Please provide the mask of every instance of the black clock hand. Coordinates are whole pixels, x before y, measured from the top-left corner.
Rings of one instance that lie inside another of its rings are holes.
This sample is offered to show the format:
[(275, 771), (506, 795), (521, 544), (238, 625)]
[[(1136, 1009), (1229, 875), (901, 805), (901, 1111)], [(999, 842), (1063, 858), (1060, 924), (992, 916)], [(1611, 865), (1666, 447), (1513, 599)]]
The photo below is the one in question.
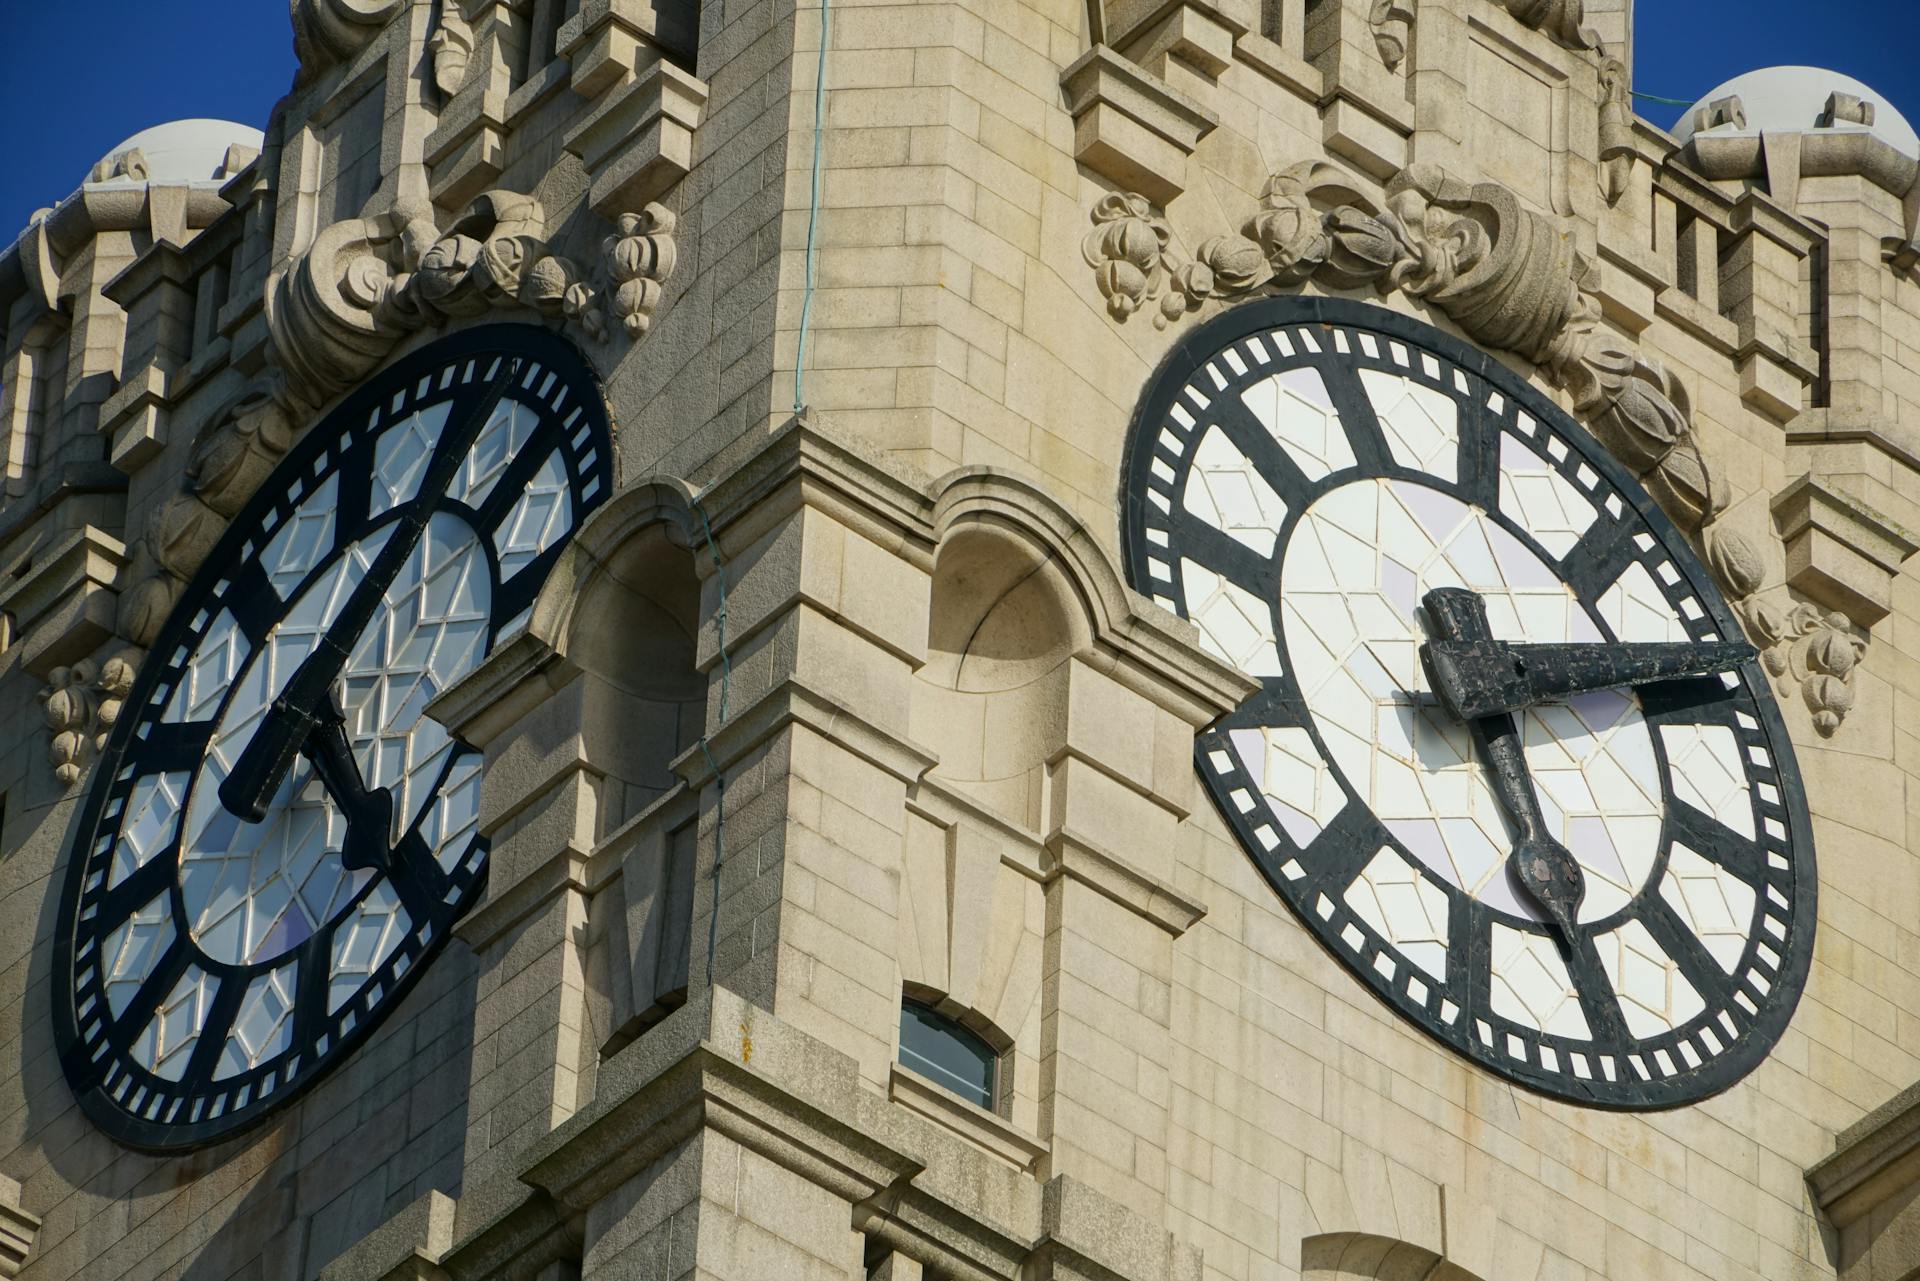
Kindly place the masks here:
[(1593, 643), (1511, 644), (1489, 638), (1431, 641), (1423, 649), (1436, 694), (1452, 714), (1464, 721), (1517, 710), (1580, 693), (1711, 674), (1737, 667), (1757, 655), (1753, 647), (1743, 642), (1621, 644)]
[[(1584, 894), (1584, 876), (1577, 861), (1566, 848), (1547, 833), (1542, 809), (1526, 760), (1517, 722), (1509, 712), (1502, 711), (1487, 716), (1464, 718), (1493, 775), (1495, 794), (1518, 836), (1508, 858), (1508, 866), (1524, 888), (1552, 918), (1569, 946), (1573, 945), (1579, 905)], [(1478, 594), (1465, 589), (1445, 588), (1428, 592), (1422, 601), (1436, 638), (1421, 649), (1422, 657), (1435, 684), (1439, 683), (1432, 656), (1434, 644), (1483, 643), (1491, 639), (1484, 603)]]
[[(247, 822), (260, 822), (265, 816), (268, 802), (286, 776), (306, 739), (320, 726), (325, 716), (318, 713), (358, 640), (423, 533), (431, 514), (430, 503), (409, 503), (365, 574), (316, 646), (274, 699), (259, 727), (217, 792), (225, 809)], [(500, 370), (471, 410), (440, 442), (439, 451), (416, 492), (422, 496), (443, 493), (501, 400), (517, 370), (518, 363), (503, 357)]]
[(344, 716), (329, 689), (322, 716), (302, 740), (300, 751), (309, 758), (319, 779), (346, 819), (346, 832), (340, 855), (342, 864), (349, 869), (370, 869), (388, 873), (392, 861), (391, 832), (394, 802), (390, 788), (367, 789), (346, 733)]

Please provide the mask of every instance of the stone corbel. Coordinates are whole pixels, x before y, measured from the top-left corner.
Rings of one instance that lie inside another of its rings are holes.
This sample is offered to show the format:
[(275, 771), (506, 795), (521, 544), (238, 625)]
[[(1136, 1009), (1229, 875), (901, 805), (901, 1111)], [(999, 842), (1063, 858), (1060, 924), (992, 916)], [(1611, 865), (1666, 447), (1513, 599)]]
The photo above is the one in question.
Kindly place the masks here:
[(1120, 186), (1163, 205), (1186, 189), (1188, 158), (1217, 123), (1216, 115), (1106, 46), (1097, 44), (1062, 73), (1061, 83), (1075, 126), (1075, 157), (1078, 162)]
[(462, 11), (461, 0), (441, 0), (435, 27), (428, 40), (434, 86), (446, 100), (456, 95), (466, 82), (475, 45), (474, 34)]
[(1896, 272), (1910, 274), (1920, 272), (1920, 238), (1888, 237), (1883, 242), (1883, 253), (1885, 260)]
[(1811, 475), (1800, 478), (1773, 498), (1772, 511), (1787, 552), (1787, 580), (1789, 585), (1813, 600), (1839, 612), (1861, 628), (1870, 628), (1892, 611), (1892, 583), (1905, 560), (1920, 550), (1920, 536), (1823, 477)]
[(24, 670), (46, 681), (59, 668), (74, 664), (91, 654), (113, 635), (115, 590), (121, 583), (128, 551), (118, 538), (92, 525), (85, 525), (37, 553), (32, 568), (0, 594), (0, 610), (10, 621), (11, 636), (20, 647), (20, 664)]
[(1602, 194), (1609, 208), (1616, 207), (1629, 190), (1635, 157), (1638, 153), (1634, 128), (1634, 114), (1631, 101), (1630, 70), (1620, 58), (1609, 55), (1602, 60), (1601, 73), (1602, 100), (1599, 117), (1600, 171)]
[(567, 132), (562, 145), (583, 162), (589, 177), (588, 204), (597, 214), (609, 218), (662, 196), (690, 171), (693, 161), (693, 138), (708, 101), (708, 84), (665, 59), (660, 57), (631, 80), (611, 89), (585, 118)]
[(1376, 0), (1368, 18), (1382, 63), (1391, 71), (1398, 70), (1408, 52), (1415, 13), (1410, 0)]
[(129, 475), (159, 455), (166, 442), (168, 418), (174, 400), (170, 384), (190, 354), (194, 304), (194, 273), (182, 251), (170, 242), (159, 241), (102, 292), (127, 312), (130, 332), (151, 335), (148, 345), (124, 353), (125, 371), (119, 385), (100, 407), (99, 432), (108, 438), (108, 461)]

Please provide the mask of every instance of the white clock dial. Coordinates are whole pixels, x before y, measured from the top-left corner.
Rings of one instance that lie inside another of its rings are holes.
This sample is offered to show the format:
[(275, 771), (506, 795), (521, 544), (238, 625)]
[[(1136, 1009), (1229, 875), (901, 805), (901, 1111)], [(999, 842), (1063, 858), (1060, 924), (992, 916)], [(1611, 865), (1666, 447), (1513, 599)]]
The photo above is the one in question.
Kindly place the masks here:
[(1424, 650), (1439, 634), (1424, 599), (1436, 589), (1464, 589), (1485, 613), (1488, 641), (1624, 655), (1727, 649), (1739, 629), (1689, 547), (1644, 492), (1579, 426), (1495, 362), (1420, 324), (1356, 304), (1296, 299), (1242, 307), (1201, 328), (1166, 367), (1137, 417), (1127, 470), (1129, 564), (1135, 585), (1196, 624), (1204, 647), (1262, 682), (1264, 692), (1200, 740), (1198, 766), (1237, 836), (1284, 900), (1362, 980), (1414, 1022), (1494, 1070), (1546, 1092), (1616, 1107), (1667, 1106), (1722, 1089), (1760, 1060), (1789, 1017), (1805, 974), (1813, 924), (1814, 867), (1791, 749), (1758, 664), (1619, 688), (1598, 688), (1516, 707), (1509, 727), (1542, 837), (1570, 854), (1580, 890), (1565, 922), (1517, 874), (1522, 831), (1476, 719), (1455, 715), (1433, 685)]
[(477, 834), (481, 757), (423, 714), (428, 702), (476, 667), (521, 621), (573, 529), (611, 490), (611, 449), (596, 386), (577, 354), (550, 334), (517, 326), (478, 330), (423, 349), (334, 411), (289, 452), (188, 586), (141, 672), (95, 775), (63, 902), (56, 1017), (67, 1074), (92, 1118), (127, 1143), (165, 1151), (222, 1138), (293, 1098), (357, 1045), (405, 994), (485, 881), (487, 845)]

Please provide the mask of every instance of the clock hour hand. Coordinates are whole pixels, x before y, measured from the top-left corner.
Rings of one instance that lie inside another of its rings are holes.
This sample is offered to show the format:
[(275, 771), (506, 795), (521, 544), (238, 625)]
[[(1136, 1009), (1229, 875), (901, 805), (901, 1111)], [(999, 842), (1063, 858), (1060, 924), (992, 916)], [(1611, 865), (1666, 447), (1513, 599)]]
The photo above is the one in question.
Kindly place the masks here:
[[(308, 737), (326, 717), (318, 712), (388, 591), (424, 533), (431, 514), (431, 503), (415, 502), (405, 506), (377, 555), (315, 647), (274, 700), (256, 732), (218, 789), (221, 803), (231, 813), (250, 823), (263, 820), (270, 800), (285, 779)], [(438, 451), (415, 493), (422, 495), (443, 494), (505, 393), (519, 367), (516, 361), (502, 358), (500, 370), (470, 410), (439, 442)]]
[(1743, 642), (1619, 644), (1601, 643), (1514, 644), (1483, 637), (1463, 640), (1431, 640), (1424, 648), (1436, 695), (1452, 714), (1464, 721), (1503, 712), (1511, 712), (1580, 693), (1716, 673), (1738, 667), (1755, 656), (1755, 648)]
[(364, 868), (386, 872), (391, 862), (391, 833), (394, 802), (390, 788), (367, 788), (345, 731), (345, 717), (330, 689), (324, 712), (302, 741), (300, 752), (307, 756), (324, 787), (346, 819), (346, 832), (341, 851), (341, 863), (351, 871)]
[[(1517, 836), (1507, 862), (1513, 875), (1554, 921), (1569, 944), (1574, 936), (1579, 905), (1584, 895), (1584, 876), (1574, 855), (1547, 832), (1540, 802), (1526, 761), (1518, 724), (1508, 711), (1464, 719), (1493, 776), (1494, 793)], [(1446, 588), (1430, 591), (1422, 600), (1435, 637), (1420, 650), (1431, 680), (1440, 685), (1433, 656), (1436, 644), (1478, 644), (1491, 640), (1484, 603), (1478, 594), (1464, 589)]]

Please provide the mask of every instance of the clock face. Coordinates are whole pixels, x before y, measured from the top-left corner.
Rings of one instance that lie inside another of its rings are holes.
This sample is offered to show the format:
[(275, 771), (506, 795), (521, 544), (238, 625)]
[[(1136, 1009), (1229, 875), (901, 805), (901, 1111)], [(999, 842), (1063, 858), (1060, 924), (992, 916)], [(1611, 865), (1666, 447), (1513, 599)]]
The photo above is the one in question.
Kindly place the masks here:
[(522, 625), (564, 542), (613, 486), (608, 424), (595, 378), (569, 345), (541, 329), (502, 325), (461, 334), (418, 351), (350, 398), (299, 441), (231, 525), (159, 634), (95, 770), (71, 859), (56, 939), (55, 1022), (67, 1077), (91, 1118), (122, 1142), (159, 1151), (197, 1146), (233, 1133), (294, 1098), (362, 1041), (412, 986), (486, 881), (487, 843), (477, 833), (481, 759), (422, 711)]
[[(1816, 914), (1810, 829), (1791, 747), (1761, 668), (1748, 651), (1710, 663), (1742, 634), (1698, 559), (1646, 492), (1576, 423), (1496, 362), (1429, 327), (1378, 308), (1331, 300), (1285, 299), (1237, 308), (1196, 331), (1162, 368), (1135, 421), (1124, 477), (1129, 575), (1135, 587), (1196, 624), (1204, 647), (1260, 681), (1263, 691), (1199, 738), (1196, 765), (1235, 835), (1277, 893), (1352, 973), (1409, 1020), (1492, 1071), (1547, 1094), (1622, 1109), (1673, 1106), (1725, 1088), (1760, 1061), (1786, 1025), (1806, 975)], [(1641, 671), (1641, 683), (1549, 693), (1485, 718), (1451, 711), (1524, 663), (1548, 686), (1576, 663)], [(1432, 674), (1434, 645), (1448, 640), (1433, 603), (1448, 596), (1476, 602), (1485, 630), (1460, 652), (1505, 665), (1460, 688)], [(1522, 837), (1570, 855), (1578, 899), (1530, 889)], [(1645, 681), (1652, 656), (1718, 670)]]

